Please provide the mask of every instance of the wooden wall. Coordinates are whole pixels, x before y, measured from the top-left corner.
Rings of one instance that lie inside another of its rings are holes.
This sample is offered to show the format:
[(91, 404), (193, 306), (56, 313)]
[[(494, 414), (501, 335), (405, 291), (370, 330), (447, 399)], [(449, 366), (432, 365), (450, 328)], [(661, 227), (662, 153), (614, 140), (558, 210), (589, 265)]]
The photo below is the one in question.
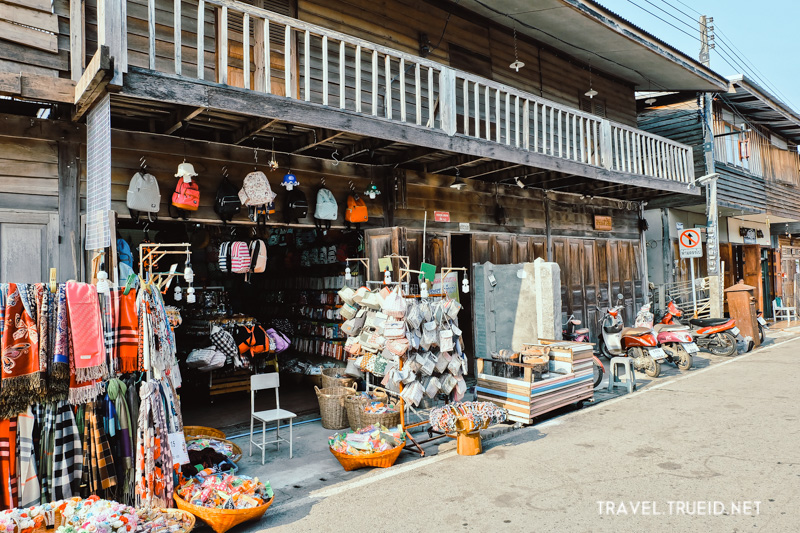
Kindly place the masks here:
[(30, 74), (51, 77), (69, 77), (69, 25), (60, 15), (64, 13), (62, 9), (66, 3), (68, 12), (68, 0), (56, 0), (54, 13), (50, 0), (1, 0), (0, 5), (0, 72), (8, 72)]
[(690, 100), (676, 104), (643, 109), (638, 116), (638, 128), (688, 145), (693, 148), (694, 173), (696, 177), (705, 175), (705, 162), (703, 148), (703, 137), (702, 110), (698, 108), (694, 100)]

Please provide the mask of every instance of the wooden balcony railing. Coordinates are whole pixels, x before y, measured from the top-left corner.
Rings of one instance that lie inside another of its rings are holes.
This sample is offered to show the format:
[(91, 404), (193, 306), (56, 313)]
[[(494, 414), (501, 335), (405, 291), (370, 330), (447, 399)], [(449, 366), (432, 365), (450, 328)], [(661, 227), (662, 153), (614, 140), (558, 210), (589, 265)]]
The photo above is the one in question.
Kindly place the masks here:
[[(424, 127), (510, 145), (526, 150), (610, 170), (687, 183), (694, 181), (691, 147), (544, 99), (544, 98), (423, 58), (232, 0), (129, 0), (128, 5), (146, 3), (146, 49), (126, 44), (115, 48), (129, 57), (117, 62), (240, 87)], [(126, 14), (121, 34), (127, 35), (126, 24), (135, 14)], [(172, 50), (168, 49), (170, 35), (163, 30), (171, 25)], [(102, 5), (113, 0), (97, 0)], [(138, 18), (136, 27), (145, 26)]]

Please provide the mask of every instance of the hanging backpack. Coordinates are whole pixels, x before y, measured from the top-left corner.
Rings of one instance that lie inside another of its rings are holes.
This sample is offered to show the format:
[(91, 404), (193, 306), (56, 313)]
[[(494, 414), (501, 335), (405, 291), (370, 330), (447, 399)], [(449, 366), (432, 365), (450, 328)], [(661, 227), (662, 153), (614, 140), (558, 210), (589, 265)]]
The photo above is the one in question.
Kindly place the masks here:
[(347, 199), (347, 208), (345, 214), (345, 222), (352, 223), (358, 225), (368, 221), (368, 216), (367, 207), (363, 199), (357, 194), (354, 195), (350, 194)]
[(158, 183), (155, 177), (147, 173), (136, 172), (130, 181), (127, 192), (126, 203), (132, 218), (138, 223), (139, 216), (138, 212), (147, 213), (150, 221), (154, 221), (152, 215), (158, 213), (160, 206), (161, 197)]
[(242, 204), (239, 198), (237, 188), (224, 176), (217, 190), (214, 207), (214, 211), (224, 223), (231, 221), (234, 216), (240, 212)]
[(200, 192), (197, 183), (189, 178), (188, 183), (186, 178), (180, 178), (176, 186), (175, 191), (172, 196), (172, 201), (171, 205), (183, 211), (197, 211), (199, 207)]
[(243, 274), (249, 273), (250, 269), (251, 259), (247, 243), (240, 241), (234, 241), (230, 247), (230, 270), (232, 273)]
[(251, 241), (249, 250), (251, 258), (251, 266), (250, 271), (253, 273), (262, 273), (266, 270), (267, 258), (267, 245), (261, 238)]
[(117, 251), (117, 257), (119, 263), (124, 263), (133, 269), (133, 254), (129, 244), (123, 238), (118, 238), (116, 243)]
[(230, 272), (230, 259), (231, 257), (230, 252), (231, 242), (222, 242), (219, 249), (218, 262), (219, 268), (221, 272)]
[(331, 222), (338, 218), (338, 204), (332, 192), (325, 187), (321, 187), (317, 192), (315, 209), (314, 214), (316, 228), (322, 230), (325, 235), (331, 227)]
[(304, 192), (296, 188), (295, 188), (287, 192), (286, 200), (285, 215), (284, 213), (286, 223), (298, 223), (300, 219), (303, 219), (307, 217), (308, 209), (308, 203)]
[(259, 171), (248, 173), (243, 182), (243, 186), (238, 194), (241, 204), (248, 207), (265, 205), (273, 201), (276, 196), (273, 192), (266, 176), (263, 172)]

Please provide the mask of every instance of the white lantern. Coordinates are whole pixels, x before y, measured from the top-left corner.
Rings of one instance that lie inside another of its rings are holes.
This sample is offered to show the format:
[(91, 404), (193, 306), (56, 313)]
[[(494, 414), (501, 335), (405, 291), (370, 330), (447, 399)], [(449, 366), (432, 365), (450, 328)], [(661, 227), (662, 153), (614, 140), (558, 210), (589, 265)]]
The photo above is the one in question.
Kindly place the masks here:
[(461, 286), (462, 293), (466, 294), (470, 292), (470, 290), (469, 281), (467, 277), (464, 277), (462, 281), (462, 288)]
[(349, 266), (348, 265), (345, 269), (345, 280), (350, 281), (352, 278), (351, 270)]
[(191, 304), (196, 302), (195, 289), (191, 286), (187, 288), (187, 297), (186, 299), (187, 303)]
[(98, 280), (96, 284), (96, 288), (98, 293), (106, 295), (110, 293), (110, 285), (108, 281), (108, 274), (104, 271), (100, 271), (97, 275)]
[(183, 299), (183, 295), (182, 290), (180, 286), (176, 285), (174, 292), (174, 300), (176, 301), (180, 301)]

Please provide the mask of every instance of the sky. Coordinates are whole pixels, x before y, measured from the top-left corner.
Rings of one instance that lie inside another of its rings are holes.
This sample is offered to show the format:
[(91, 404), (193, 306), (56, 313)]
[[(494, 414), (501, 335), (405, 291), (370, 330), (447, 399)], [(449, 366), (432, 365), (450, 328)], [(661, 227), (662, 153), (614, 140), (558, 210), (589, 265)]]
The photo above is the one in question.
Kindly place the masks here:
[(700, 47), (699, 36), (699, 13), (713, 17), (717, 48), (711, 51), (711, 69), (725, 76), (743, 72), (796, 111), (800, 112), (800, 70), (795, 59), (800, 27), (800, 0), (762, 0), (755, 2), (751, 0), (595, 0), (599, 3), (686, 54), (697, 59)]

